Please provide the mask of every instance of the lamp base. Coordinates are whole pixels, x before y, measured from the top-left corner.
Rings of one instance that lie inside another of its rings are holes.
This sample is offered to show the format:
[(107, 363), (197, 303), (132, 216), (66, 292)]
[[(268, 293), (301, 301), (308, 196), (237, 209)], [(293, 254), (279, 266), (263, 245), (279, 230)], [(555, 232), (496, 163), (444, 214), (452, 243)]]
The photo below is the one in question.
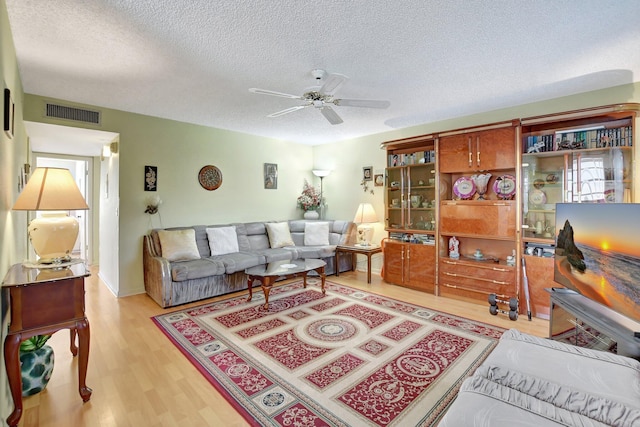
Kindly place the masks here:
[(32, 220), (28, 226), (29, 238), (37, 255), (39, 256), (38, 263), (45, 264), (58, 264), (70, 261), (72, 252), (79, 232), (79, 226), (77, 218), (68, 216), (66, 212), (44, 213), (39, 217)]
[(357, 228), (357, 246), (371, 246), (370, 242), (373, 235), (373, 227), (368, 224), (360, 224)]

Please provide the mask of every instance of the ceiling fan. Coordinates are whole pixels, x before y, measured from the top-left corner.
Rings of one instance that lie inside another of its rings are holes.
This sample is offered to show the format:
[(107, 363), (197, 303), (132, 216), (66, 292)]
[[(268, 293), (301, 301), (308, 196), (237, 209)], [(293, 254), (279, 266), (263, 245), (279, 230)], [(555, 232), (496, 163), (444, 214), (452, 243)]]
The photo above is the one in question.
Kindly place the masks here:
[[(331, 106), (343, 106), (373, 108), (385, 109), (389, 107), (390, 102), (385, 100), (343, 99), (335, 98), (334, 94), (341, 85), (348, 80), (348, 77), (341, 74), (334, 73), (328, 75), (322, 86), (318, 86), (307, 89), (302, 95), (295, 95), (257, 88), (250, 88), (249, 91), (258, 94), (269, 95), (301, 100), (304, 101), (304, 105), (299, 105), (282, 110), (268, 115), (267, 117), (277, 117), (308, 107), (314, 107), (320, 110), (321, 113), (333, 126), (344, 122)], [(313, 76), (319, 84), (327, 73), (323, 70), (316, 69), (311, 72)]]

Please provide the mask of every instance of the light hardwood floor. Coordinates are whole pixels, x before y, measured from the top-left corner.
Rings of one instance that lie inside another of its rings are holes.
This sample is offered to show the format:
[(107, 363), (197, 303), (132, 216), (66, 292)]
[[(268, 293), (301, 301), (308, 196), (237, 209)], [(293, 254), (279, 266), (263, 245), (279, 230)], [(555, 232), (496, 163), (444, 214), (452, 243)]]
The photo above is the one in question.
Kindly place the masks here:
[[(39, 394), (24, 399), (24, 413), (19, 425), (24, 427), (101, 426), (109, 427), (184, 426), (247, 426), (246, 422), (193, 366), (150, 320), (151, 316), (204, 303), (200, 302), (166, 310), (161, 308), (145, 294), (121, 298), (114, 297), (99, 279), (96, 270), (86, 281), (86, 308), (91, 328), (91, 341), (87, 385), (93, 389), (91, 400), (83, 405), (77, 390), (77, 362), (71, 356), (69, 349), (69, 334), (65, 331), (58, 332), (49, 341), (55, 352), (55, 366), (52, 378), (47, 388)], [(517, 328), (524, 332), (545, 337), (548, 332), (548, 321), (540, 319), (527, 320), (526, 314), (514, 322), (503, 315), (491, 316), (487, 304), (477, 304), (439, 297), (385, 283), (377, 275), (373, 275), (371, 284), (366, 284), (366, 273), (362, 272), (342, 273), (339, 277), (330, 276), (328, 280), (506, 328)]]

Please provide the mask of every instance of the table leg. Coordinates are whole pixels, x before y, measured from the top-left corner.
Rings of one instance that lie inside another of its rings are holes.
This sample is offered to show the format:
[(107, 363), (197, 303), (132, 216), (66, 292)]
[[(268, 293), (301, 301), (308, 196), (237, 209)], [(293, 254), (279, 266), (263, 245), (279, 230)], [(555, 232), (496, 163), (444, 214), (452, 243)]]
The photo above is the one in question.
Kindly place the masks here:
[(70, 328), (70, 350), (73, 356), (75, 357), (78, 353), (78, 349), (76, 345), (76, 338), (77, 332), (75, 328)]
[(252, 299), (252, 288), (254, 277), (250, 275), (249, 275), (247, 279), (249, 295), (247, 299), (247, 302), (250, 302)]
[(88, 319), (85, 318), (75, 323), (78, 336), (79, 346), (78, 357), (78, 378), (79, 386), (78, 390), (83, 402), (89, 401), (92, 393), (92, 389), (86, 386), (86, 377), (88, 364), (90, 337), (90, 329)]
[(265, 299), (265, 303), (263, 306), (264, 310), (268, 310), (269, 304), (269, 295), (272, 284), (273, 278), (268, 276), (263, 278), (262, 279), (262, 288), (264, 295)]
[(371, 254), (369, 253), (367, 253), (367, 283), (371, 284)]
[(335, 257), (335, 272), (336, 276), (339, 276), (340, 271), (339, 270), (339, 252), (336, 248)]
[(326, 276), (325, 272), (325, 268), (324, 266), (315, 270), (320, 274), (321, 278), (321, 288), (323, 295), (326, 294), (325, 283)]
[(19, 356), (19, 348), (22, 336), (18, 333), (13, 335), (9, 335), (5, 338), (4, 349), (4, 356), (10, 391), (14, 404), (14, 410), (7, 418), (7, 423), (9, 427), (16, 427), (21, 417), (23, 408), (22, 401), (22, 383)]

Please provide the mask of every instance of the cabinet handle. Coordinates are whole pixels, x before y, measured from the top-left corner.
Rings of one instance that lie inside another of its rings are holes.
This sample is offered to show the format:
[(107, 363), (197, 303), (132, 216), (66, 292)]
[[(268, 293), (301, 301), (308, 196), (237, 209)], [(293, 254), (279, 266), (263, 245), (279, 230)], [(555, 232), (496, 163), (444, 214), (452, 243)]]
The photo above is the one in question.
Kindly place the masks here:
[(450, 288), (464, 290), (466, 291), (479, 293), (487, 295), (491, 294), (491, 292), (475, 289), (467, 287), (455, 285), (447, 283), (444, 283), (443, 286)]
[(469, 167), (473, 166), (472, 165), (472, 155), (471, 142), (471, 138), (469, 135), (468, 140), (468, 148), (469, 160), (468, 158)]
[(450, 265), (457, 265), (457, 263), (455, 262), (450, 261), (446, 260), (442, 260), (442, 262)]
[(499, 281), (491, 279), (487, 279), (471, 276), (465, 275), (446, 272), (443, 273), (447, 276), (456, 277), (457, 277), (474, 280), (488, 282), (501, 285), (507, 285), (511, 282), (507, 282)]
[(502, 272), (506, 272), (511, 271), (503, 268), (494, 268), (496, 267), (492, 268), (492, 270)]
[(477, 162), (477, 166), (480, 166), (480, 138), (478, 135), (476, 138), (476, 144)]

